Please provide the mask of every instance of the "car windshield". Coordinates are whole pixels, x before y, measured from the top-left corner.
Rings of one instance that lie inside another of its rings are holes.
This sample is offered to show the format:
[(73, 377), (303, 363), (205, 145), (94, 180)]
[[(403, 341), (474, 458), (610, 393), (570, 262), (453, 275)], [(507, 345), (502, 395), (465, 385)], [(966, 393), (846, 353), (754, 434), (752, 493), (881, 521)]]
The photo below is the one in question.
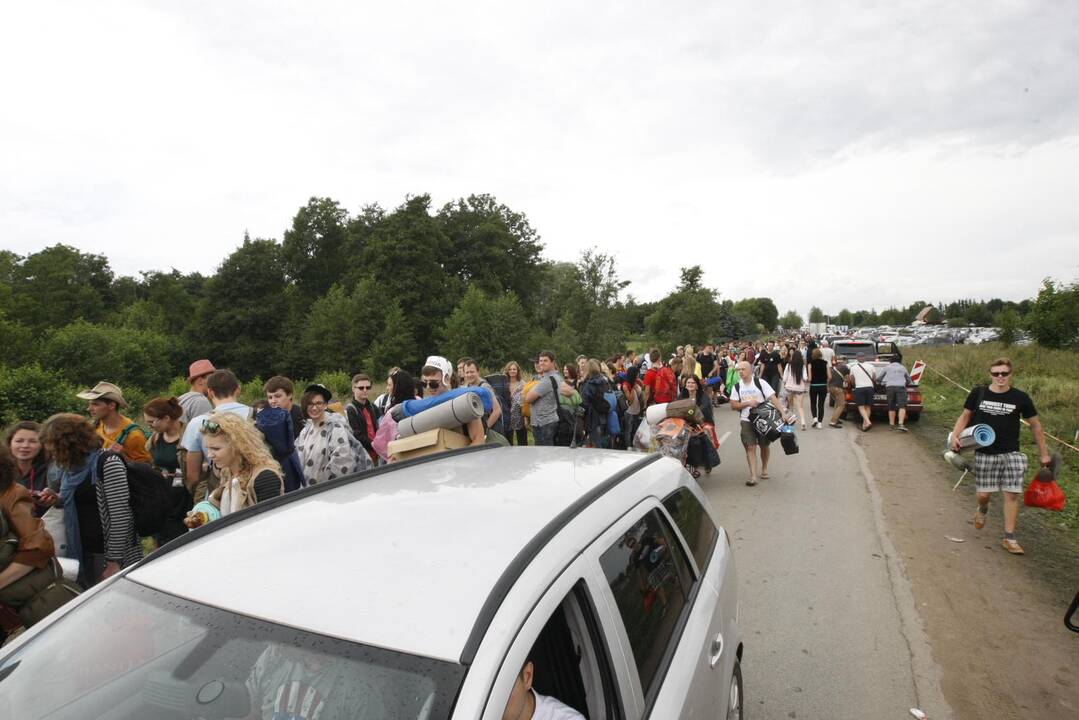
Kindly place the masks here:
[(33, 718), (127, 720), (235, 718), (334, 720), (349, 718), (437, 720), (448, 717), (465, 669), (460, 665), (337, 640), (183, 600), (125, 579), (90, 599), (25, 644), (0, 664), (0, 718)]

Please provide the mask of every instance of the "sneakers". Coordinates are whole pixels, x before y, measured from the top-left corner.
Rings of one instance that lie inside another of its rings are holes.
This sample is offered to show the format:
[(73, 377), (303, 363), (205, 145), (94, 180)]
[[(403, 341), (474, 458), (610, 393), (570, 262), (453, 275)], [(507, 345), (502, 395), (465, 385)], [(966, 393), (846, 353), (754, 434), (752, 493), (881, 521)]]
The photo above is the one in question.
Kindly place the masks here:
[(905, 433), (909, 431), (908, 430), (905, 426), (904, 424), (899, 424), (897, 427), (898, 430)]
[(1021, 555), (1025, 554), (1023, 549), (1016, 540), (1008, 538), (1002, 538), (1002, 547), (1011, 554)]
[(986, 525), (987, 512), (984, 513), (980, 511), (980, 505), (974, 514), (973, 523), (975, 529), (981, 529)]

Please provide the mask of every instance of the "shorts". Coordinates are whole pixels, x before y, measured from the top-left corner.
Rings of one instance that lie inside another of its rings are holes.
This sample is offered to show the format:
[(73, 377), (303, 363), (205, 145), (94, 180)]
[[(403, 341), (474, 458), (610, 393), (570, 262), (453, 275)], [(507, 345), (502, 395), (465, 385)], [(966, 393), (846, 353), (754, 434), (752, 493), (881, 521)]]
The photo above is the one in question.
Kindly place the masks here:
[(994, 492), (1001, 491), (1015, 493), (1022, 493), (1025, 474), (1028, 466), (1028, 458), (1021, 452), (1014, 452), (994, 454), (975, 452), (974, 472), (976, 479), (976, 491), (981, 492)]
[(743, 445), (746, 448), (757, 446), (766, 447), (772, 444), (770, 440), (760, 438), (749, 421), (741, 421), (740, 438)]
[(906, 408), (908, 403), (908, 397), (906, 387), (887, 387), (886, 391), (888, 406), (888, 410), (893, 411), (902, 408)]
[(853, 391), (853, 396), (855, 404), (859, 406), (872, 406), (874, 391), (874, 387), (864, 387), (862, 388), (855, 388)]

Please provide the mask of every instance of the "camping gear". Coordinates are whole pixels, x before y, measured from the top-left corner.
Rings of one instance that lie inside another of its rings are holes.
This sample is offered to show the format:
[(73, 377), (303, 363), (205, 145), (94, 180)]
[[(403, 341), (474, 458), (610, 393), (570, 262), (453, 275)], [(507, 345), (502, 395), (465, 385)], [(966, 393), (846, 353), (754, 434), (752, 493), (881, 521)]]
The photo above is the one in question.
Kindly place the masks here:
[(1024, 494), (1024, 504), (1030, 507), (1036, 507), (1056, 511), (1062, 511), (1066, 504), (1066, 496), (1063, 490), (1057, 483), (1052, 469), (1043, 467), (1038, 470)]
[(401, 420), (397, 424), (398, 437), (404, 438), (423, 433), (434, 429), (458, 427), (482, 417), (484, 413), (483, 403), (478, 393), (466, 392), (449, 401), (435, 406)]
[(649, 406), (645, 412), (645, 418), (648, 424), (655, 425), (657, 424), (667, 417), (667, 403), (661, 403)]
[(450, 390), (437, 396), (430, 397), (417, 400), (408, 400), (393, 407), (390, 411), (391, 416), (399, 423), (404, 419), (418, 414), (434, 407), (453, 400), (458, 397), (471, 393), (475, 394), (481, 399), (484, 413), (492, 412), (494, 399), (492, 394), (488, 389), (480, 387), (467, 387)]
[(795, 432), (795, 428), (793, 424), (786, 424), (782, 426), (780, 434), (780, 442), (784, 452), (787, 455), (797, 454), (799, 449)]
[(424, 432), (397, 439), (388, 443), (388, 451), (394, 459), (400, 461), (419, 457), (443, 451), (462, 448), (469, 445), (469, 439), (460, 433), (444, 428), (436, 428)]
[(690, 428), (688, 422), (680, 418), (665, 418), (656, 427), (655, 436), (659, 446), (660, 455), (677, 459), (681, 463), (685, 463), (687, 449), (690, 436)]
[(691, 398), (681, 399), (666, 404), (666, 417), (683, 419), (694, 425), (698, 425), (702, 420), (702, 412), (700, 406)]
[(771, 442), (779, 439), (784, 422), (780, 410), (770, 403), (764, 403), (751, 409), (749, 415), (750, 424), (757, 435), (761, 440)]
[[(991, 426), (983, 423), (971, 426), (962, 431), (959, 436), (959, 443), (962, 449), (967, 449), (973, 447), (986, 447), (992, 445), (996, 440), (995, 432)], [(952, 434), (949, 432), (947, 443), (949, 448), (952, 444)]]

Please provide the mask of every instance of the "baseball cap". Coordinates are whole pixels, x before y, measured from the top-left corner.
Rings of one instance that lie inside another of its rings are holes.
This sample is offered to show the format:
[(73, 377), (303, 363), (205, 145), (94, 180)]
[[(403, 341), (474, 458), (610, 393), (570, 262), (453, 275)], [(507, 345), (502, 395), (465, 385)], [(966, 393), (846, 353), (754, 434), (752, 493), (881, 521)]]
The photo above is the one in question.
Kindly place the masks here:
[(434, 368), (440, 371), (443, 375), (443, 382), (448, 385), (450, 383), (453, 372), (453, 368), (449, 360), (441, 356), (429, 356), (424, 363), (423, 368)]
[(215, 372), (216, 369), (212, 363), (207, 359), (199, 359), (189, 365), (188, 380), (189, 382), (194, 379)]
[(123, 399), (122, 390), (115, 384), (103, 381), (98, 383), (91, 389), (79, 393), (75, 396), (84, 400), (109, 400), (117, 402), (121, 407), (128, 407), (127, 402)]

